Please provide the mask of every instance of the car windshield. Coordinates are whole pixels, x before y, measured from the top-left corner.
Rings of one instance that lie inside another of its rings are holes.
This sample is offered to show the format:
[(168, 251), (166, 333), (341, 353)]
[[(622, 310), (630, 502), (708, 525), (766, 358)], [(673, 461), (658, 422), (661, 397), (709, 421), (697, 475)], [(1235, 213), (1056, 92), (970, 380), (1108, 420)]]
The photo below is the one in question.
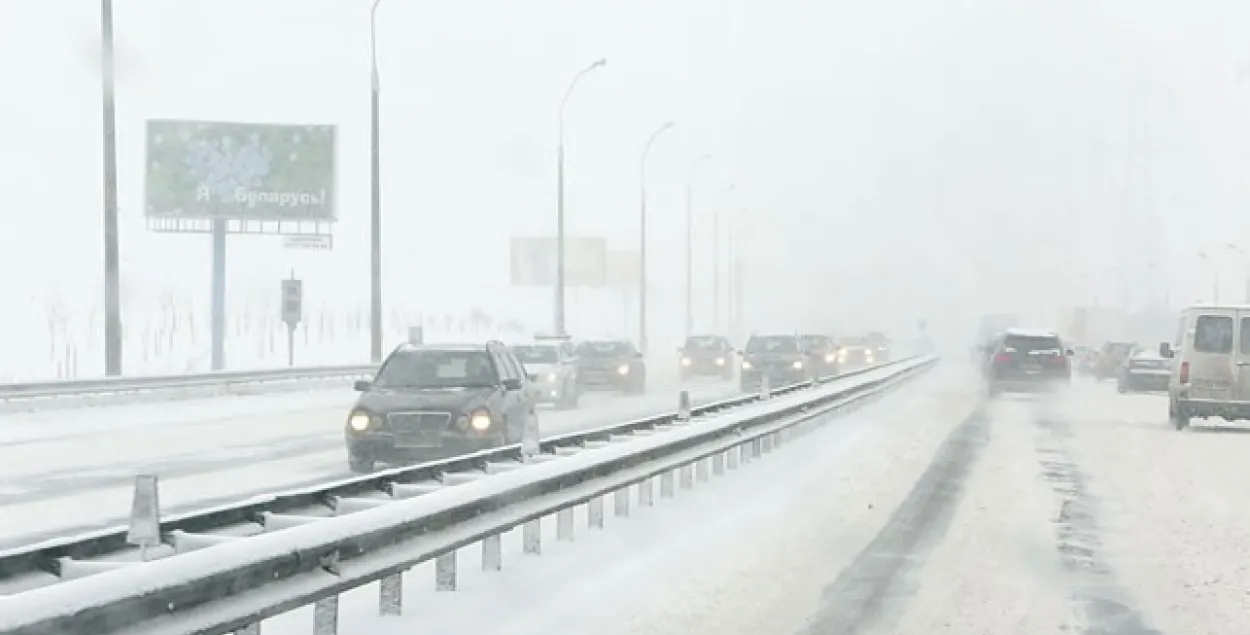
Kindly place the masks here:
[(826, 337), (821, 335), (805, 335), (800, 337), (801, 342), (804, 347), (817, 349), (826, 347), (828, 341)]
[(746, 353), (764, 353), (768, 354), (793, 353), (798, 351), (798, 338), (793, 336), (764, 336), (762, 337), (752, 337), (748, 343), (746, 349)]
[(397, 352), (385, 363), (374, 382), (379, 387), (429, 388), (472, 387), (492, 386), (498, 384), (498, 378), (488, 353), (484, 351), (422, 351)]
[(859, 347), (868, 346), (869, 342), (864, 337), (848, 337), (841, 340), (841, 345), (846, 346)]
[(1008, 352), (1017, 352), (1023, 354), (1046, 353), (1060, 353), (1062, 346), (1058, 337), (1053, 335), (1012, 335), (1005, 336), (1003, 344), (1004, 350)]
[(549, 345), (525, 345), (521, 346), (514, 346), (513, 351), (518, 360), (525, 364), (550, 364), (559, 362), (559, 356), (557, 347)]
[(1107, 345), (1107, 352), (1114, 355), (1127, 355), (1133, 350), (1133, 344), (1129, 343), (1111, 343)]
[(632, 347), (628, 342), (614, 341), (600, 341), (598, 342), (585, 342), (580, 345), (578, 349), (578, 354), (583, 357), (596, 357), (600, 358), (609, 357), (622, 357), (630, 355), (632, 351)]
[(695, 350), (712, 351), (719, 350), (723, 348), (720, 338), (712, 336), (694, 336), (687, 339), (684, 348), (688, 350)]

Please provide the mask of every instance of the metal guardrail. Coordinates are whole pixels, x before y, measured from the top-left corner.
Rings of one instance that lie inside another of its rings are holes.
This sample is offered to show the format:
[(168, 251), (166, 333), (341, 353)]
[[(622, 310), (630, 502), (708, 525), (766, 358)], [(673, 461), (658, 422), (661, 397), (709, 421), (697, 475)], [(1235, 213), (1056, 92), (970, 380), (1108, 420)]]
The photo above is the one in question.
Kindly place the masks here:
[[(660, 481), (661, 496), (672, 495), (675, 470), (685, 487), (713, 472), (756, 458), (782, 441), (794, 427), (859, 400), (876, 396), (937, 362), (933, 356), (902, 360), (832, 378), (852, 381), (846, 386), (800, 384), (780, 389), (767, 402), (752, 394), (692, 409), (691, 418), (718, 415), (703, 422), (682, 419), (674, 413), (545, 440), (542, 447), (548, 460), (522, 464), (517, 446), (419, 466), (398, 469), (162, 522), (162, 536), (186, 555), (143, 563), (94, 561), (84, 577), (0, 599), (0, 632), (9, 635), (205, 634), (258, 633), (260, 620), (315, 602), (315, 634), (327, 635), (337, 632), (338, 594), (371, 582), (382, 581), (382, 613), (400, 613), (404, 571), (422, 562), (436, 560), (436, 584), (454, 587), (455, 549), (482, 541), (484, 560), (495, 569), (501, 566), (500, 535), (521, 526), (526, 552), (538, 553), (541, 519), (555, 513), (559, 537), (572, 537), (573, 507), (588, 503), (591, 526), (602, 526), (604, 499), (612, 493), (617, 515), (628, 509), (630, 487), (638, 484), (640, 504), (652, 503), (654, 480)], [(1, 554), (2, 576), (35, 569), (65, 575), (72, 560), (104, 553), (124, 543), (124, 532)], [(198, 532), (239, 522), (283, 530), (241, 539), (246, 533), (210, 536)], [(483, 478), (501, 464), (525, 469), (471, 481), (438, 493), (439, 487), (470, 471)], [(343, 514), (332, 519), (282, 514), (311, 504)]]
[(0, 402), (54, 398), (134, 393), (153, 391), (213, 387), (226, 388), (242, 384), (271, 383), (368, 376), (376, 370), (376, 364), (362, 365), (340, 365), (242, 371), (221, 371), (189, 374), (104, 378), (81, 380), (61, 380), (0, 384)]

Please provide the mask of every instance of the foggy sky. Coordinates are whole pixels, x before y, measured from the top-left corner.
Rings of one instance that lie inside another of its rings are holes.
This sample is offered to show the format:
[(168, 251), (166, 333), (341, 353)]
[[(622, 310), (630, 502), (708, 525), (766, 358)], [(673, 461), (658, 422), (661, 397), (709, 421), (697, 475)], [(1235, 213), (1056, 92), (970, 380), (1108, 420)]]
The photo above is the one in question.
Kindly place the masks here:
[[(609, 64), (584, 80), (569, 104), (567, 122), (569, 233), (605, 235), (614, 248), (637, 246), (638, 158), (648, 133), (669, 118), (678, 126), (657, 143), (649, 163), (652, 329), (655, 337), (676, 337), (683, 325), (685, 181), (692, 158), (713, 153), (694, 189), (699, 327), (710, 328), (712, 215), (718, 209), (746, 266), (747, 326), (908, 329), (920, 318), (952, 330), (988, 308), (1022, 311), (1043, 322), (1064, 306), (1081, 303), (1184, 303), (1210, 295), (1211, 269), (1194, 255), (1204, 248), (1219, 257), (1223, 300), (1240, 296), (1246, 265), (1222, 246), (1231, 240), (1250, 250), (1250, 217), (1250, 4), (1237, 0), (951, 0), (880, 0), (868, 3), (620, 0), (469, 0), (437, 4), (384, 0), (379, 13), (387, 302), (423, 311), (478, 306), (540, 324), (550, 316), (550, 291), (508, 287), (508, 238), (554, 232), (556, 108), (570, 77), (599, 56)], [(272, 236), (230, 239), (230, 301), (277, 295), (277, 280), (294, 269), (304, 278), (309, 304), (367, 305), (369, 2), (336, 0), (115, 0), (122, 249), (129, 312), (142, 312), (166, 291), (208, 304), (208, 237), (155, 234), (143, 229), (143, 121), (161, 117), (338, 125), (338, 222), (333, 253), (288, 251)], [(0, 189), (4, 194), (0, 292), (35, 310), (52, 295), (84, 312), (100, 302), (101, 155), (98, 3), (88, 0), (0, 1), (0, 139)], [(572, 317), (587, 326), (623, 315), (619, 291), (570, 293)]]

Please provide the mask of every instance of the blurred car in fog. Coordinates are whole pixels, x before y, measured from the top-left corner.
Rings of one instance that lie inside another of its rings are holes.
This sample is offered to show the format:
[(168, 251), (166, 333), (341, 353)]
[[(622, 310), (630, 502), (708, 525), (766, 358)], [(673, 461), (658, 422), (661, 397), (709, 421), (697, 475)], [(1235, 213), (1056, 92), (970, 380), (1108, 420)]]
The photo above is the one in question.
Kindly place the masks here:
[(890, 340), (883, 333), (874, 331), (866, 334), (865, 338), (871, 345), (875, 346), (874, 359), (876, 364), (881, 364), (889, 361), (890, 357)]
[(586, 340), (577, 346), (578, 372), (582, 389), (619, 390), (628, 393), (640, 393), (645, 391), (646, 379), (646, 368), (642, 353), (638, 351), (629, 340)]
[(1129, 356), (1121, 366), (1118, 373), (1117, 384), (1118, 391), (1122, 393), (1144, 391), (1167, 391), (1171, 372), (1170, 361), (1160, 355), (1156, 351), (1140, 350)]
[(1136, 348), (1134, 342), (1120, 341), (1108, 341), (1100, 348), (1094, 366), (1094, 376), (1099, 380), (1118, 377), (1119, 369)]
[(819, 377), (835, 375), (839, 372), (838, 347), (834, 339), (826, 335), (816, 334), (802, 334), (799, 338), (802, 347), (808, 358), (812, 375)]
[(741, 354), (740, 386), (742, 390), (746, 391), (759, 389), (764, 379), (768, 379), (770, 389), (810, 380), (810, 361), (803, 348), (800, 337), (796, 334), (754, 334), (748, 340)]
[(1070, 358), (1074, 352), (1066, 348), (1056, 332), (1013, 328), (1002, 333), (990, 347), (988, 353), (989, 357), (983, 371), (990, 395), (1005, 392), (1030, 392), (1045, 391), (1071, 382)]
[(727, 337), (715, 335), (695, 335), (687, 338), (683, 346), (678, 350), (681, 378), (686, 380), (696, 376), (718, 376), (725, 379), (733, 379), (734, 351)]
[(843, 369), (850, 369), (863, 367), (879, 363), (878, 358), (879, 353), (877, 345), (866, 336), (849, 336), (839, 339), (838, 344), (838, 362)]
[(539, 338), (534, 341), (512, 344), (511, 348), (514, 354), (524, 367), (530, 379), (540, 392), (539, 402), (553, 405), (560, 409), (576, 408), (580, 402), (581, 389), (577, 371), (574, 345), (566, 339), (548, 338)]

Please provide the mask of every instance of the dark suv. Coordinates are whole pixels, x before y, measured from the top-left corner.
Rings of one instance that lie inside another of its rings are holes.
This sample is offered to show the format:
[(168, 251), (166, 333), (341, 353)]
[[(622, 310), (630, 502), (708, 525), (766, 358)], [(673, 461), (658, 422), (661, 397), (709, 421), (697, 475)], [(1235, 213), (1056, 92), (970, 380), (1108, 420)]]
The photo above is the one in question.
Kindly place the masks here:
[(482, 344), (452, 345), (404, 345), (392, 352), (382, 364), (373, 381), (357, 381), (356, 389), (362, 392), (348, 418), (345, 430), (350, 469), (358, 474), (371, 471), (377, 463), (403, 463), (444, 458), (519, 442), (527, 419), (537, 418), (536, 407), (539, 395), (516, 358), (503, 343), (493, 342)]
[(678, 349), (682, 379), (689, 379), (694, 376), (718, 376), (728, 380), (733, 378), (733, 358), (734, 351), (728, 339), (721, 335), (688, 336), (683, 347)]
[(1069, 359), (1073, 352), (1065, 348), (1059, 336), (1052, 332), (1011, 329), (998, 336), (989, 347), (985, 371), (986, 379), (991, 395), (1002, 391), (1015, 392), (1030, 392), (1048, 389), (1071, 382), (1071, 367)]
[(592, 340), (583, 342), (577, 347), (578, 373), (581, 386), (586, 389), (596, 389), (619, 390), (629, 393), (640, 393), (645, 391), (646, 377), (646, 368), (642, 354), (628, 340)]
[(819, 334), (805, 334), (800, 336), (800, 341), (808, 356), (812, 374), (819, 377), (835, 375), (839, 372), (838, 346), (832, 337)]
[(777, 334), (775, 335), (751, 335), (743, 351), (740, 378), (740, 386), (743, 391), (758, 389), (764, 377), (768, 378), (770, 389), (806, 381), (811, 378), (810, 359), (804, 350), (800, 337), (794, 334)]

